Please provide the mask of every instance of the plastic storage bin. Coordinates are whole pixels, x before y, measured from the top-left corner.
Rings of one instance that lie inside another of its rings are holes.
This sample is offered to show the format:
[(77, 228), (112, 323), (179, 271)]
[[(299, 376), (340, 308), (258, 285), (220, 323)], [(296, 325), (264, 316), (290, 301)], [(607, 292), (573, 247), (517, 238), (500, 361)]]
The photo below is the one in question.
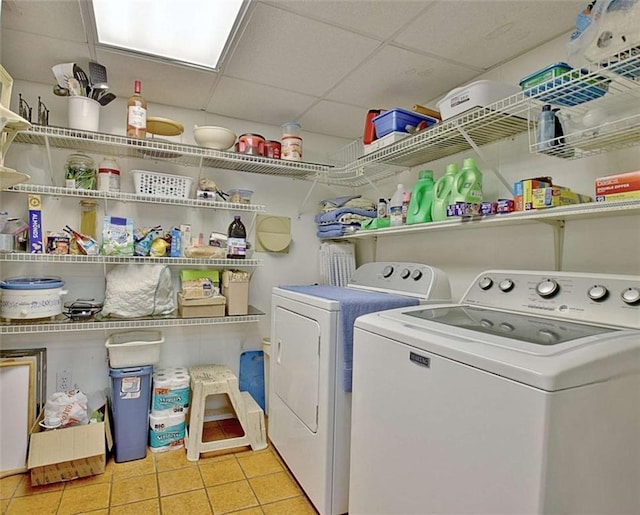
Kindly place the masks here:
[(190, 198), (191, 187), (193, 183), (193, 178), (189, 177), (139, 170), (132, 170), (134, 181), (135, 191), (137, 194), (152, 195), (162, 197)]
[(156, 330), (139, 330), (116, 333), (109, 336), (105, 344), (108, 352), (110, 368), (122, 368), (148, 365), (152, 365), (158, 362), (160, 358), (160, 345), (164, 342), (164, 338), (161, 332)]
[(577, 80), (587, 72), (572, 68), (568, 63), (560, 62), (548, 66), (525, 77), (519, 83), (526, 96), (535, 96), (545, 102), (569, 107), (577, 105), (602, 97), (608, 90), (608, 80), (602, 77), (590, 77), (583, 80)]
[(383, 113), (372, 119), (375, 126), (377, 138), (380, 138), (394, 131), (408, 133), (407, 126), (416, 128), (421, 121), (427, 122), (427, 127), (436, 124), (439, 120), (428, 116), (398, 108), (394, 108)]
[(151, 376), (153, 369), (151, 365), (141, 367), (119, 368), (110, 368), (109, 373), (111, 380), (111, 402), (113, 415), (114, 433), (114, 458), (117, 463), (146, 458), (149, 427), (149, 414), (151, 394)]

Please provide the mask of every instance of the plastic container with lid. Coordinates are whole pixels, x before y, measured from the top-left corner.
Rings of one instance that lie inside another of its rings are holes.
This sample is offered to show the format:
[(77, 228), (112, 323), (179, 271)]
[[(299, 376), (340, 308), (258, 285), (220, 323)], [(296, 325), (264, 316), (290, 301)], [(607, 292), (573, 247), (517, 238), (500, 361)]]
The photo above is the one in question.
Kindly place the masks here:
[(285, 160), (298, 161), (302, 161), (302, 153), (303, 141), (301, 135), (301, 124), (294, 122), (287, 122), (282, 125), (281, 155), (281, 159)]
[(98, 190), (103, 191), (120, 192), (120, 167), (115, 159), (108, 157), (104, 157), (99, 166), (98, 171)]
[(277, 141), (273, 140), (269, 140), (264, 142), (264, 156), (275, 159), (280, 159), (281, 155), (281, 143)]
[(80, 232), (85, 235), (95, 239), (96, 237), (97, 209), (97, 201), (92, 199), (84, 199), (80, 201), (81, 211)]
[(97, 172), (94, 160), (88, 155), (81, 153), (69, 154), (65, 164), (65, 185), (67, 188), (93, 190), (97, 189)]
[(261, 156), (264, 154), (264, 145), (265, 141), (264, 137), (258, 134), (247, 133), (242, 135), (238, 137), (238, 152), (245, 154)]
[(245, 189), (231, 189), (227, 192), (229, 196), (227, 201), (234, 203), (245, 203), (247, 204), (251, 202), (251, 197), (254, 191)]

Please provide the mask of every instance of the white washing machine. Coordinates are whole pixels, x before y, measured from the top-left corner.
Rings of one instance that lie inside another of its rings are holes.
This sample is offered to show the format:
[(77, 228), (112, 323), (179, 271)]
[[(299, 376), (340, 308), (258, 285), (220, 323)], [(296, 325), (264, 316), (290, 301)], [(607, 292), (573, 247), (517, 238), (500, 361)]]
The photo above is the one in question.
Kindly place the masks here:
[(441, 270), (423, 264), (379, 262), (366, 264), (356, 270), (346, 288), (325, 285), (305, 286), (284, 286), (273, 288), (272, 300), (271, 367), (268, 431), (269, 438), (321, 515), (346, 514), (348, 500), (353, 324), (356, 316), (378, 310), (423, 303), (429, 301), (450, 302), (449, 281)]
[(588, 514), (640, 514), (640, 277), (553, 272), (489, 271), (477, 277), (458, 304), (398, 309), (358, 318), (355, 329), (352, 409), (351, 464), (349, 514)]

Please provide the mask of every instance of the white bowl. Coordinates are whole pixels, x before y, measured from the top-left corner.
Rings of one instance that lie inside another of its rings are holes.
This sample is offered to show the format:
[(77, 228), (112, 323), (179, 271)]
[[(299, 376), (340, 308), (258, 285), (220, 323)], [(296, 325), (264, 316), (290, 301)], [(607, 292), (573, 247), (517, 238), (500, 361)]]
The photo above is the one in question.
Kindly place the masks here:
[(196, 143), (201, 146), (218, 150), (226, 150), (230, 148), (234, 145), (237, 135), (227, 128), (215, 126), (194, 126), (193, 133)]

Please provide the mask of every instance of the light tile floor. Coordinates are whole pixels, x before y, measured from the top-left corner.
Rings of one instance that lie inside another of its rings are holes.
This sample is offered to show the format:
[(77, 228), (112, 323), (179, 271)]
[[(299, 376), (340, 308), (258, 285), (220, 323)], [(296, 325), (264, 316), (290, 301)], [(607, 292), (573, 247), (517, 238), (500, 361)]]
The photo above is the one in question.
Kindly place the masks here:
[[(3, 515), (67, 515), (80, 513), (121, 515), (130, 514), (195, 515), (218, 514), (251, 515), (313, 515), (317, 513), (274, 449), (270, 446), (263, 451), (253, 451), (248, 447), (202, 454), (198, 462), (187, 461), (185, 448), (160, 454), (148, 452), (145, 459), (116, 464), (110, 457), (104, 474), (46, 486), (32, 487), (27, 473), (0, 479), (0, 510)], [(240, 424), (235, 420), (206, 423), (203, 441), (222, 439), (243, 434)]]

